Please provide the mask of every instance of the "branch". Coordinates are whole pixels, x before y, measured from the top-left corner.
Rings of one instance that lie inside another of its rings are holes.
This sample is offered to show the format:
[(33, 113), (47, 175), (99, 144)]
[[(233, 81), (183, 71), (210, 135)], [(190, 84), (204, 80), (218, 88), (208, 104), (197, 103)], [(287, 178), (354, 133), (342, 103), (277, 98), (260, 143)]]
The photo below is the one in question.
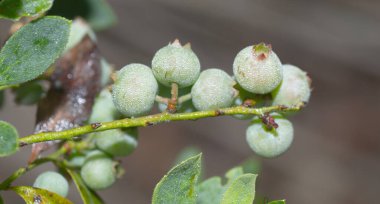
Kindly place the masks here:
[(63, 131), (53, 132), (44, 132), (27, 136), (19, 139), (20, 146), (47, 141), (58, 140), (67, 140), (72, 139), (77, 136), (83, 135), (89, 133), (108, 130), (112, 129), (133, 127), (150, 126), (165, 122), (191, 120), (195, 120), (203, 118), (220, 116), (225, 115), (234, 115), (238, 114), (247, 115), (263, 115), (264, 113), (275, 112), (293, 112), (298, 111), (304, 107), (304, 102), (294, 106), (288, 107), (282, 105), (259, 108), (250, 108), (242, 106), (238, 106), (229, 108), (225, 108), (216, 110), (202, 111), (187, 113), (179, 113), (173, 114), (166, 112), (161, 113), (153, 115), (135, 118), (126, 118), (124, 119), (101, 123), (95, 123)]
[[(20, 168), (16, 171), (10, 176), (1, 183), (0, 184), (0, 190), (5, 190), (9, 188), (13, 181), (14, 181), (29, 171), (33, 169), (41, 164), (48, 162), (52, 162), (54, 163), (59, 161), (57, 161), (58, 157), (59, 157), (64, 154), (69, 150), (69, 147), (67, 145), (63, 145), (60, 149), (55, 152), (47, 157), (35, 160), (35, 161), (29, 164), (25, 167)], [(75, 145), (72, 143), (68, 143), (68, 145)]]

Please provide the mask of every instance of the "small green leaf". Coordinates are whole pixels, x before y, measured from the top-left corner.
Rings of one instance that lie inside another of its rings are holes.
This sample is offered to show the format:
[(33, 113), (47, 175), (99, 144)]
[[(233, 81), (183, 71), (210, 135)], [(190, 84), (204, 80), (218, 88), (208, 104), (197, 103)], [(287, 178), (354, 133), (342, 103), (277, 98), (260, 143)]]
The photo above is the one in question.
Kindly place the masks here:
[(176, 165), (189, 158), (197, 155), (201, 153), (200, 149), (196, 147), (192, 146), (190, 146), (181, 150), (178, 154), (174, 162), (175, 166)]
[(204, 181), (196, 187), (198, 195), (197, 198), (197, 204), (205, 204), (216, 203), (220, 203), (224, 190), (225, 192), (225, 188), (221, 183), (221, 178), (219, 177), (213, 177)]
[(18, 86), (15, 90), (16, 97), (15, 98), (16, 103), (23, 105), (32, 105), (36, 103), (42, 98), (44, 94), (44, 90), (41, 84), (35, 81), (33, 81), (28, 83), (22, 84), (19, 88)]
[(9, 188), (14, 191), (22, 197), (26, 203), (27, 204), (72, 204), (72, 202), (61, 196), (52, 192), (42, 189), (32, 187), (28, 186), (17, 186)]
[(68, 40), (70, 29), (70, 22), (69, 20), (59, 17), (48, 16), (50, 17), (45, 17), (27, 24), (14, 34), (5, 44), (0, 53), (0, 86), (5, 85), (9, 85), (21, 83), (28, 81), (37, 77), (45, 71), (60, 55), (64, 49)]
[(0, 157), (3, 156), (7, 156), (14, 153), (18, 150), (18, 133), (15, 127), (8, 123), (4, 121), (0, 121)]
[(88, 188), (87, 187), (82, 179), (78, 173), (72, 170), (66, 169), (66, 170), (69, 174), (73, 180), (79, 192), (81, 197), (84, 204), (102, 204), (104, 203), (100, 197), (95, 192)]
[(286, 201), (284, 200), (275, 200), (277, 201), (272, 201), (267, 204), (286, 204)]
[(49, 9), (50, 9), (53, 3), (53, 0), (2, 0), (4, 1), (0, 1), (0, 18), (6, 18), (10, 19), (17, 20), (21, 17), (26, 16), (35, 16), (43, 13)]
[(113, 11), (111, 7), (106, 0), (80, 0), (82, 1), (74, 0), (55, 0), (54, 4), (52, 8), (49, 12), (49, 15), (55, 15), (62, 16), (69, 19), (73, 19), (79, 16), (85, 19), (90, 25), (94, 30), (103, 30), (115, 24), (116, 22), (116, 16)]
[(196, 198), (195, 185), (199, 176), (201, 167), (201, 154), (190, 158), (181, 163), (169, 171), (161, 180), (156, 186), (154, 190), (152, 202), (154, 204), (173, 204), (182, 203), (191, 204), (196, 203)]
[(224, 193), (221, 204), (252, 204), (255, 194), (255, 182), (257, 175), (253, 174), (245, 174), (240, 176), (233, 181)]
[[(177, 156), (173, 164), (173, 166), (177, 165), (183, 161), (189, 158), (197, 155), (201, 153), (201, 151), (198, 147), (192, 146), (188, 146), (180, 151)], [(198, 180), (203, 180), (203, 176), (205, 171), (205, 167), (203, 164), (203, 162), (201, 162), (201, 167), (202, 165), (200, 176), (199, 174)]]

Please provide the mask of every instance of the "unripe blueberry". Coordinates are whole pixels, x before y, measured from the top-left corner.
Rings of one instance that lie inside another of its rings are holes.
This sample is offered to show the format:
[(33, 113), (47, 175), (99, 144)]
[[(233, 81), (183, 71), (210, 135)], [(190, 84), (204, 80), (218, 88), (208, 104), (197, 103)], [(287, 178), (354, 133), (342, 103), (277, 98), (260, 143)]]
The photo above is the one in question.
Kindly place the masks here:
[(263, 94), (268, 93), (275, 89), (282, 81), (283, 73), (280, 60), (277, 56), (272, 50), (270, 46), (263, 43), (251, 46), (245, 48), (239, 52), (235, 58), (233, 65), (233, 70), (235, 78), (240, 85), (246, 90), (253, 93), (259, 94)]
[(200, 63), (198, 58), (191, 48), (187, 46), (182, 46), (178, 40), (175, 41), (157, 51), (153, 58), (152, 63), (152, 70), (154, 75), (159, 82), (164, 85), (169, 87), (172, 83), (176, 83), (180, 88), (187, 87), (193, 85), (199, 76), (200, 70)]
[(88, 187), (89, 187), (94, 190), (98, 190), (107, 188), (111, 186), (116, 180), (117, 174), (115, 166), (115, 162), (109, 158), (100, 156), (99, 155), (87, 160), (86, 161), (81, 170), (81, 176)]
[(97, 132), (95, 138), (96, 138), (95, 142), (97, 147), (101, 150), (113, 156), (126, 156), (130, 154), (134, 151), (137, 146), (137, 128), (129, 128), (127, 129), (115, 129), (99, 132)]
[(306, 73), (298, 67), (291, 65), (283, 65), (283, 69), (284, 75), (281, 85), (272, 92), (273, 100), (273, 105), (285, 105), (287, 106), (296, 105), (301, 102), (308, 102), (310, 97), (311, 90), (310, 85), (310, 80)]
[(213, 68), (215, 69), (208, 69), (202, 72), (199, 78), (192, 88), (191, 93), (192, 97), (192, 101), (195, 108), (199, 110), (211, 110), (215, 109), (228, 107), (232, 104), (237, 92), (233, 87), (236, 84), (232, 77), (222, 70)]
[(68, 166), (73, 168), (77, 168), (83, 166), (83, 165), (85, 161), (85, 156), (84, 154), (76, 153), (72, 153), (68, 159), (68, 160), (66, 164)]
[(104, 158), (108, 158), (111, 156), (109, 155), (108, 155), (104, 152), (98, 149), (94, 149), (94, 150), (87, 151), (85, 155), (85, 162), (95, 159)]
[(127, 116), (134, 117), (141, 116), (148, 113), (153, 107), (156, 95), (158, 89), (158, 85), (156, 80), (150, 68), (144, 65), (140, 64), (129, 64), (121, 69), (117, 74), (115, 82), (112, 88), (113, 101), (117, 109), (122, 113)]
[(275, 121), (278, 125), (278, 128), (273, 128), (270, 130), (263, 124), (262, 124), (260, 120), (255, 120), (247, 129), (246, 134), (246, 138), (249, 145), (254, 152), (259, 155), (264, 157), (271, 158), (278, 156), (285, 152), (290, 146), (293, 140), (293, 135), (294, 135), (292, 123), (286, 119), (279, 117), (275, 116)]
[(108, 89), (104, 88), (96, 98), (93, 106), (91, 115), (88, 123), (105, 122), (109, 122), (114, 120), (120, 117), (120, 114), (114, 105), (111, 92)]
[(68, 181), (60, 174), (52, 171), (48, 171), (39, 175), (36, 179), (33, 185), (33, 187), (35, 187), (47, 190), (53, 192), (62, 196), (62, 197), (66, 197), (68, 193), (69, 188)]

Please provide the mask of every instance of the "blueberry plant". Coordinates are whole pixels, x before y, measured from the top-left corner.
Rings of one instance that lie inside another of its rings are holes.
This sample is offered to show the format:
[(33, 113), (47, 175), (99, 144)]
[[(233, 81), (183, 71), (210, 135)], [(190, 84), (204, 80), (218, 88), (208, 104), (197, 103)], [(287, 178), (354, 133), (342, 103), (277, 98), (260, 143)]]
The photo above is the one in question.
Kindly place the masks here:
[[(4, 91), (9, 90), (14, 94), (16, 103), (23, 105), (37, 104), (37, 121), (34, 133), (20, 138), (15, 127), (5, 121), (0, 120), (0, 157), (10, 156), (24, 146), (32, 145), (32, 151), (27, 166), (19, 169), (0, 183), (0, 203), (4, 202), (1, 196), (2, 191), (13, 191), (20, 195), (27, 203), (72, 203), (67, 199), (69, 182), (73, 182), (78, 190), (84, 204), (94, 204), (105, 203), (95, 192), (111, 187), (124, 172), (117, 159), (131, 155), (138, 144), (138, 128), (169, 122), (200, 119), (209, 117), (230, 116), (238, 119), (251, 121), (246, 132), (247, 145), (258, 155), (268, 158), (276, 157), (284, 153), (292, 144), (294, 133), (292, 123), (286, 118), (304, 108), (309, 99), (311, 91), (309, 78), (304, 71), (295, 66), (282, 63), (270, 45), (263, 43), (253, 44), (241, 50), (236, 56), (232, 66), (233, 76), (218, 68), (203, 69), (199, 60), (189, 43), (184, 45), (177, 39), (157, 51), (153, 57), (151, 66), (135, 63), (126, 65), (117, 71), (102, 57), (97, 47), (96, 30), (113, 23), (114, 19), (107, 3), (103, 0), (89, 1), (93, 14), (72, 20), (48, 14), (61, 9), (53, 7), (53, 0), (1, 0), (0, 5), (0, 17), (14, 21), (9, 33), (9, 37), (0, 51), (0, 105), (4, 97)], [(219, 177), (212, 177), (203, 181), (198, 180), (201, 170), (201, 153), (187, 157), (168, 172), (155, 187), (152, 198), (152, 203), (247, 204), (254, 202), (256, 174), (244, 172), (240, 166), (227, 171), (225, 182)], [(34, 168), (48, 162), (53, 163), (58, 169), (45, 172), (38, 176), (33, 185), (17, 186), (12, 182)], [(45, 156), (44, 151), (56, 146), (57, 151)], [(156, 103), (158, 107), (159, 113), (151, 113)], [(269, 203), (286, 203), (283, 199)]]

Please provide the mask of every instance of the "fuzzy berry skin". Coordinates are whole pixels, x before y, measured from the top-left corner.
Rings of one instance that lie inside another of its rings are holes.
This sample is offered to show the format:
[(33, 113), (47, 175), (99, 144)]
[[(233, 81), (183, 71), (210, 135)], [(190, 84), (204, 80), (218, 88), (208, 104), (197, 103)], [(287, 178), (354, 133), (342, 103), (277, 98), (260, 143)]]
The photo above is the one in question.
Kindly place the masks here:
[(97, 148), (111, 155), (116, 157), (119, 156), (126, 156), (130, 154), (134, 151), (137, 146), (138, 142), (137, 141), (137, 128), (129, 128), (127, 129), (115, 129), (99, 132), (96, 133), (96, 139), (95, 141)]
[(107, 188), (111, 186), (116, 180), (117, 175), (114, 161), (107, 157), (98, 155), (94, 155), (88, 159), (86, 159), (86, 161), (81, 170), (81, 176), (83, 180), (87, 186), (94, 190), (99, 190)]
[(254, 152), (259, 155), (263, 157), (270, 158), (277, 157), (283, 153), (289, 148), (292, 143), (294, 134), (292, 123), (288, 120), (281, 117), (276, 116), (275, 121), (278, 125), (277, 129), (273, 128), (269, 131), (264, 124), (262, 124), (260, 120), (256, 120), (247, 128), (246, 135), (246, 139), (249, 145)]
[(233, 71), (235, 78), (240, 85), (246, 90), (253, 93), (260, 94), (265, 94), (270, 92), (276, 88), (282, 81), (283, 73), (280, 60), (277, 56), (271, 49), (271, 47), (264, 44), (257, 44), (259, 45), (250, 46), (245, 48), (239, 52), (235, 58), (233, 65)]
[(192, 88), (191, 92), (193, 105), (198, 110), (210, 110), (228, 107), (233, 103), (234, 99), (238, 92), (232, 87), (236, 84), (232, 77), (222, 70), (213, 68), (205, 70), (201, 73), (199, 78)]
[(35, 181), (33, 185), (33, 187), (35, 187), (47, 190), (55, 193), (62, 196), (62, 197), (66, 197), (68, 194), (69, 186), (68, 182), (61, 174), (51, 171), (46, 171), (38, 176)]
[(272, 92), (273, 101), (273, 105), (285, 105), (287, 106), (296, 105), (302, 102), (308, 102), (310, 97), (311, 92), (310, 83), (310, 79), (304, 71), (297, 67), (292, 65), (287, 64), (283, 65), (283, 69), (284, 75), (281, 85)]
[(155, 99), (158, 89), (158, 84), (150, 68), (144, 65), (140, 64), (129, 64), (121, 69), (117, 74), (115, 82), (112, 88), (113, 101), (118, 111), (127, 116), (131, 117), (135, 117), (144, 115), (150, 112), (154, 104)]
[(93, 106), (91, 115), (88, 123), (105, 122), (109, 122), (114, 120), (120, 117), (120, 114), (114, 105), (111, 92), (107, 89), (105, 87), (99, 94), (96, 98)]
[(154, 75), (159, 82), (164, 85), (170, 87), (172, 83), (178, 84), (179, 88), (187, 87), (193, 85), (199, 76), (200, 70), (200, 63), (198, 58), (194, 52), (189, 47), (183, 46), (177, 40), (173, 42), (157, 51), (154, 56), (152, 62), (152, 70)]

